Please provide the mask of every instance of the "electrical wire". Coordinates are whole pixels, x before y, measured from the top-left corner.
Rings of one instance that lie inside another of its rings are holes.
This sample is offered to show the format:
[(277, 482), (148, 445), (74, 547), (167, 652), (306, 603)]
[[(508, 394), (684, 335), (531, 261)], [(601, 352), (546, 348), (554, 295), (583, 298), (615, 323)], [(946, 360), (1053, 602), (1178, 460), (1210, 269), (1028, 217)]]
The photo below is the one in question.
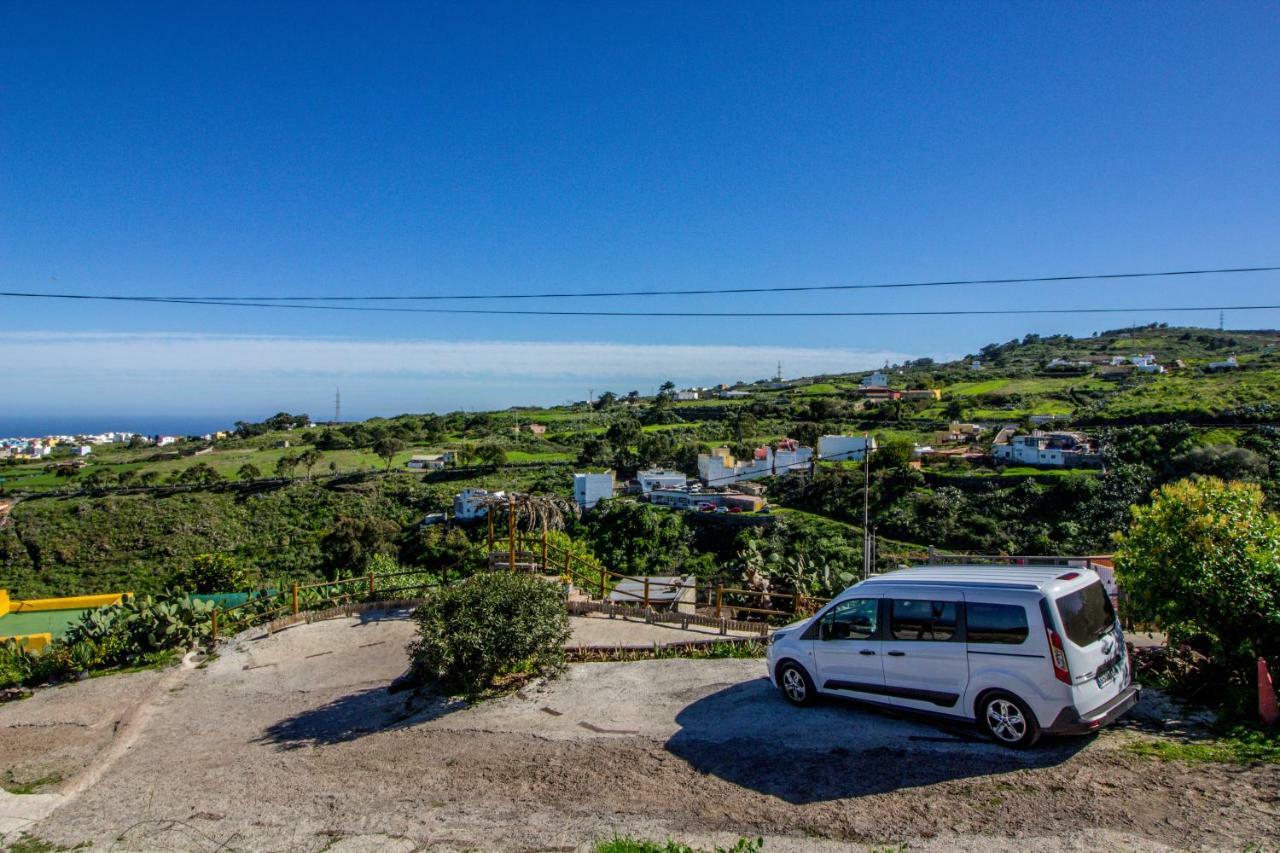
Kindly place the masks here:
[(841, 291), (986, 285), (1048, 283), (1212, 275), (1221, 275), (1280, 271), (1280, 266), (1249, 267), (1085, 274), (1003, 278), (964, 279), (929, 281), (851, 284), (640, 290), (590, 291), (575, 292), (561, 291), (530, 293), (322, 296), (196, 296), (191, 299), (224, 302), (325, 302), (545, 299), (638, 297)]
[(585, 311), (575, 310), (427, 308), (249, 302), (234, 302), (185, 298), (0, 291), (0, 297), (60, 300), (110, 301), (132, 303), (144, 303), (325, 311), (428, 314), (451, 315), (617, 317), (654, 318), (753, 318), (762, 319), (785, 318), (976, 316), (1137, 313), (1142, 314), (1226, 311), (1280, 310), (1280, 304), (1182, 306), (1153, 306), (1017, 309), (940, 309), (872, 311), (714, 311), (700, 312), (678, 311)]

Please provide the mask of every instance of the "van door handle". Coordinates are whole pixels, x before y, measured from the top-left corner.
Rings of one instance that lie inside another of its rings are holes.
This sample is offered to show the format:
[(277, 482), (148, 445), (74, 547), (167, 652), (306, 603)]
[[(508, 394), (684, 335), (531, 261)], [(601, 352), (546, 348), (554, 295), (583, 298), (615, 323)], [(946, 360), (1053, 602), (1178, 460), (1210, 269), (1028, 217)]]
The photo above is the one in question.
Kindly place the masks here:
[(873, 650), (867, 649), (863, 649), (859, 651), (859, 654), (864, 655), (874, 655), (877, 653)]
[(889, 656), (905, 656), (906, 652), (895, 650), (887, 652)]

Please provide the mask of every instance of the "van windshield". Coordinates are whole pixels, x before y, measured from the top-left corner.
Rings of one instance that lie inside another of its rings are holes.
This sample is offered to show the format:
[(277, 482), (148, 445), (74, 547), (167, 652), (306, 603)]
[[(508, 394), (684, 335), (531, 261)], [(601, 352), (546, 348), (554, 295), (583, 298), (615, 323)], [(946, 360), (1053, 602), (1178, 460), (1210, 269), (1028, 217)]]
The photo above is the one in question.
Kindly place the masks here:
[(1082, 647), (1089, 646), (1111, 630), (1115, 622), (1115, 613), (1110, 599), (1100, 581), (1057, 599), (1056, 605), (1066, 635), (1076, 645)]

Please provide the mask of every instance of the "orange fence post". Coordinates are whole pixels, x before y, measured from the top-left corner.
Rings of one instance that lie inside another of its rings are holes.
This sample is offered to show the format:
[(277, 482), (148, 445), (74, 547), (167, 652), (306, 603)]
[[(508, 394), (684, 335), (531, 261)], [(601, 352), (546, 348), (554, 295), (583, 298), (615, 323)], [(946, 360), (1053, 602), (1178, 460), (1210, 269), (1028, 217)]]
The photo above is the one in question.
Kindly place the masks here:
[(372, 572), (368, 574), (368, 593), (371, 599), (372, 599), (375, 593), (375, 576)]
[(211, 624), (211, 639), (216, 642), (218, 633), (218, 611), (216, 608), (212, 611)]
[(575, 580), (572, 568), (572, 554), (567, 550), (565, 551), (564, 570), (565, 574), (569, 577), (571, 584)]
[(291, 584), (292, 608), (292, 613), (296, 616), (299, 612), (299, 586), (296, 581)]
[(509, 553), (509, 567), (510, 571), (514, 572), (516, 567), (516, 519), (515, 502), (510, 496), (508, 499), (509, 513), (509, 531), (508, 535)]
[(716, 587), (715, 610), (716, 618), (722, 618), (722, 604), (724, 588), (722, 584)]
[(548, 549), (548, 529), (544, 526), (542, 530), (541, 550), (541, 560), (542, 570), (545, 575), (547, 569)]
[(493, 514), (491, 505), (486, 512), (488, 533), (488, 550), (491, 554), (494, 548), (495, 540), (495, 534)]

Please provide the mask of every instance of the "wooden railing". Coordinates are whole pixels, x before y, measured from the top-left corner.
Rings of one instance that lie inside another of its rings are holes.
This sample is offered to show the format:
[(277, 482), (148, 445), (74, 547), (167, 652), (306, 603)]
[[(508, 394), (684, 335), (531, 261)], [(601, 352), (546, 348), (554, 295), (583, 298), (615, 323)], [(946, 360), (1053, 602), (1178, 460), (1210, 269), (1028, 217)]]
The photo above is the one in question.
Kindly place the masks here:
[[(602, 567), (584, 567), (581, 560), (566, 549), (553, 544), (544, 532), (540, 538), (521, 533), (514, 542), (519, 557), (541, 555), (540, 567), (544, 573), (554, 573), (567, 577), (590, 595), (594, 595), (603, 601), (613, 596), (646, 609), (659, 603), (672, 606), (683, 602), (665, 597), (658, 603), (651, 594), (652, 578), (627, 575)], [(816, 610), (830, 600), (801, 594), (745, 589), (726, 585), (722, 582), (710, 581), (701, 584), (694, 580), (673, 584), (663, 584), (663, 589), (693, 590), (693, 605), (714, 610), (716, 618), (723, 618), (727, 611), (770, 617), (801, 617)], [(535, 562), (511, 561), (508, 550), (491, 554), (490, 566), (494, 568), (540, 564)], [(639, 593), (617, 588), (617, 581), (631, 581), (643, 585)], [(786, 609), (771, 606), (775, 599), (790, 603)]]

